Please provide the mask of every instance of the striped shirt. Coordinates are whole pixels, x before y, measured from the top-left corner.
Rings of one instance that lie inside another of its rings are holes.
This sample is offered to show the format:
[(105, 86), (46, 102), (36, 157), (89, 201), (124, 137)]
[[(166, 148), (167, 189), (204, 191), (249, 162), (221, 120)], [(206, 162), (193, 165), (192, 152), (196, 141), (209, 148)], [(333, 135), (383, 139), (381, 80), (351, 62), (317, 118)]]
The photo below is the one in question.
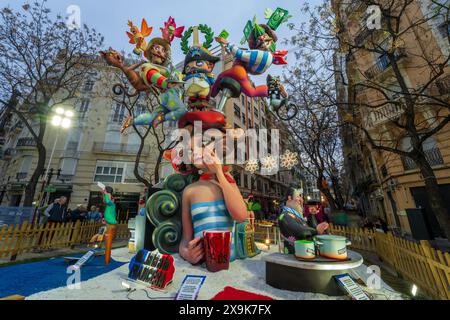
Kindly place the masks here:
[(234, 55), (236, 59), (244, 63), (247, 67), (248, 72), (251, 74), (258, 75), (265, 73), (272, 64), (274, 60), (272, 53), (268, 51), (258, 50), (247, 50), (241, 49), (234, 45), (228, 43), (227, 49), (230, 53)]
[(206, 231), (231, 231), (231, 254), (230, 261), (234, 261), (236, 256), (235, 253), (235, 247), (234, 234), (235, 224), (232, 218), (226, 208), (224, 200), (218, 200), (220, 201), (195, 203), (191, 205), (191, 212), (194, 229), (194, 238), (198, 237), (203, 238), (203, 233)]

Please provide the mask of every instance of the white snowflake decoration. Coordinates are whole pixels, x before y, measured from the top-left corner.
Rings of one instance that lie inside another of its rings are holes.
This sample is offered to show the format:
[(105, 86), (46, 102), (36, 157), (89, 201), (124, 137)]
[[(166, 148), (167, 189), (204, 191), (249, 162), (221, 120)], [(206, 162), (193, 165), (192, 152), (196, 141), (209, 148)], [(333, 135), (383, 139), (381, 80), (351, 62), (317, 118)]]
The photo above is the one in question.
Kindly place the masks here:
[(263, 170), (271, 171), (277, 168), (277, 161), (274, 156), (269, 155), (261, 160)]
[(282, 167), (290, 170), (295, 167), (299, 163), (298, 154), (292, 152), (288, 150), (280, 157)]
[(254, 173), (259, 170), (259, 165), (257, 160), (250, 160), (246, 163), (245, 170), (250, 173)]

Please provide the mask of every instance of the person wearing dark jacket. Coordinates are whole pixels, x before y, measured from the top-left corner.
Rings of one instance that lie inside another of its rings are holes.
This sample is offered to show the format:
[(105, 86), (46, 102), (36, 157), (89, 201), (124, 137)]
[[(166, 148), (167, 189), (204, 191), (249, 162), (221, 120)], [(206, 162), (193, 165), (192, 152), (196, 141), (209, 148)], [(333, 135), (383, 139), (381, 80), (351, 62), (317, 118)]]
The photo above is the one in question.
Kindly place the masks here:
[(71, 212), (70, 217), (71, 222), (75, 222), (79, 221), (82, 222), (86, 220), (87, 214), (87, 208), (83, 205), (81, 205)]
[(58, 202), (56, 202), (52, 204), (45, 210), (44, 215), (48, 217), (48, 222), (51, 223), (61, 223), (66, 222), (67, 218), (67, 208), (66, 204), (67, 202), (67, 198), (65, 197), (61, 197)]

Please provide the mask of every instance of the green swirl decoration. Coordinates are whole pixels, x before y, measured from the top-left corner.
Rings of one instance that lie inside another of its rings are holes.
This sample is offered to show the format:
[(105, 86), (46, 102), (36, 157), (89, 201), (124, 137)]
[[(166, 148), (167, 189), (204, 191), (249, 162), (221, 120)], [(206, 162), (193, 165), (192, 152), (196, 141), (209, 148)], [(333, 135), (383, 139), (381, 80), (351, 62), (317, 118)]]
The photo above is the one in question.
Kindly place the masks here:
[(174, 192), (181, 193), (187, 185), (186, 179), (181, 175), (179, 174), (173, 174), (166, 178), (164, 182), (164, 189), (174, 191)]
[(152, 236), (153, 242), (156, 248), (158, 248), (161, 253), (166, 254), (174, 254), (178, 253), (179, 249), (179, 244), (181, 240), (182, 233), (181, 224), (173, 220), (169, 220), (162, 223), (156, 228)]
[(149, 199), (146, 206), (147, 216), (150, 221), (157, 227), (161, 223), (178, 214), (179, 212), (180, 202), (178, 196), (173, 192), (169, 190), (162, 190), (152, 195)]

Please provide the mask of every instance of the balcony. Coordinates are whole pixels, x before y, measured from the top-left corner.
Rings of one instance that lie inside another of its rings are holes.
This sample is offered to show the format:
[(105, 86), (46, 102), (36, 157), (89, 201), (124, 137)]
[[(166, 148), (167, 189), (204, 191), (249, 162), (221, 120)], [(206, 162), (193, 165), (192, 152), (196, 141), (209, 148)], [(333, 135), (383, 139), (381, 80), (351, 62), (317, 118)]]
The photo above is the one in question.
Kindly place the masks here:
[(392, 121), (400, 117), (404, 113), (404, 109), (402, 105), (394, 104), (389, 104), (375, 109), (371, 109), (367, 118), (366, 124), (366, 128), (369, 130), (373, 129), (378, 126), (387, 122)]
[[(437, 147), (429, 150), (424, 151), (425, 155), (426, 158), (429, 164), (433, 167), (443, 165), (444, 163), (442, 155), (439, 149)], [(414, 170), (418, 169), (418, 167), (416, 163), (410, 158), (406, 157), (402, 157), (403, 166), (405, 171)]]
[(348, 2), (350, 2), (345, 9), (345, 12), (347, 16), (350, 16), (356, 13), (363, 11), (364, 8), (365, 10), (366, 4), (364, 1), (358, 0), (348, 0)]
[(18, 181), (23, 180), (27, 178), (28, 174), (27, 172), (18, 172), (16, 175), (16, 180)]
[[(378, 58), (376, 63), (364, 72), (365, 75), (368, 79), (372, 79), (378, 76), (386, 71), (391, 65), (391, 63), (387, 55), (383, 55)], [(402, 48), (403, 49), (397, 49), (394, 55), (396, 61), (398, 61), (402, 59), (402, 58), (406, 56), (406, 50)]]
[(364, 27), (362, 27), (360, 31), (356, 34), (355, 39), (355, 45), (359, 47), (360, 47), (365, 43), (367, 38), (373, 33), (373, 30), (368, 29), (365, 25)]
[[(99, 153), (114, 154), (119, 154), (136, 155), (139, 149), (139, 145), (135, 144), (119, 144), (109, 143), (95, 142), (93, 148), (93, 152)], [(151, 151), (149, 146), (144, 146), (144, 148), (142, 152), (142, 154), (147, 154)]]
[(62, 183), (67, 183), (72, 182), (74, 175), (72, 174), (61, 174), (58, 179), (58, 180), (64, 182)]
[(16, 149), (12, 148), (8, 148), (4, 151), (3, 156), (3, 160), (10, 160), (16, 153), (17, 152)]
[(17, 148), (35, 148), (36, 146), (37, 145), (35, 140), (33, 139), (35, 138), (23, 138), (19, 139), (16, 145)]

